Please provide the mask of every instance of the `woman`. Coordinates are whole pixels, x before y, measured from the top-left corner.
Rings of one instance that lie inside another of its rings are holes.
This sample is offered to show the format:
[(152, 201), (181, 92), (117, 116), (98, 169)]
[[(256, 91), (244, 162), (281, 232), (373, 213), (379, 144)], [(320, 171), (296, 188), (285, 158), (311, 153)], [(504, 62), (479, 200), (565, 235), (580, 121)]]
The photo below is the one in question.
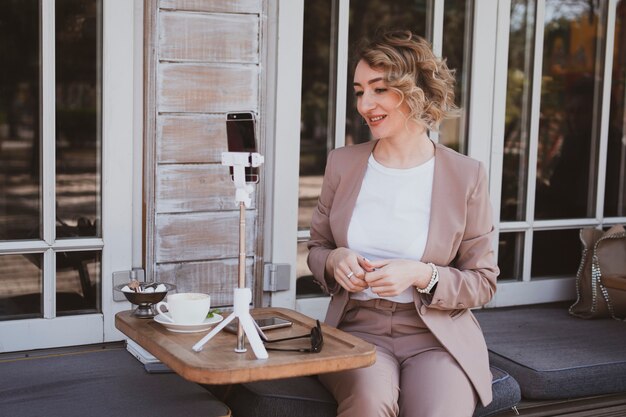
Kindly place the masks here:
[(443, 118), (454, 111), (453, 76), (443, 61), (435, 57), (426, 41), (408, 32), (391, 32), (381, 36), (359, 50), (354, 79), (358, 110), (369, 126), (375, 141), (333, 150), (329, 155), (321, 194), (312, 220), (308, 262), (316, 280), (332, 297), (325, 322), (377, 345), (377, 361), (371, 367), (323, 375), (319, 378), (338, 400), (338, 416), (471, 416), (479, 399), (485, 405), (491, 402), (491, 376), (484, 337), (470, 309), (487, 303), (495, 292), (498, 270), (492, 248), (493, 228), (485, 169), (479, 162), (432, 142), (427, 130), (435, 130)]

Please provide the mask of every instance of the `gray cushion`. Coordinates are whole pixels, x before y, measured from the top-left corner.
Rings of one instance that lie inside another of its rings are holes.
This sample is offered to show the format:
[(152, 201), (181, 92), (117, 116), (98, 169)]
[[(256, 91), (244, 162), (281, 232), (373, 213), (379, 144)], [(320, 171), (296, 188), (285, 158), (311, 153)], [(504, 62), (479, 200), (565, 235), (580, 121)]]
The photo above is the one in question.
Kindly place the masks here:
[(626, 391), (626, 323), (611, 319), (583, 320), (569, 316), (566, 304), (550, 304), (477, 311), (476, 315), (485, 334), (492, 364), (505, 370), (519, 382), (523, 397), (530, 399), (560, 399), (613, 393)]
[(504, 371), (491, 365), (491, 371), (493, 376), (492, 385), (493, 400), (488, 406), (484, 407), (479, 404), (474, 413), (473, 417), (488, 417), (503, 411), (508, 410), (518, 404), (521, 399), (521, 395), (520, 388), (516, 380)]
[[(315, 377), (299, 377), (293, 378), (239, 384), (226, 387), (222, 386), (207, 386), (207, 388), (228, 405), (236, 417), (335, 417), (337, 405), (333, 397)], [(487, 407), (478, 406), (473, 417), (486, 417), (511, 408), (520, 401), (520, 390), (515, 380), (503, 371), (492, 367), (494, 401)]]
[(231, 414), (228, 408), (198, 385), (187, 381), (175, 374), (148, 374), (140, 362), (123, 348), (99, 349), (94, 351), (26, 358), (0, 362), (0, 416), (38, 417), (42, 416), (89, 417), (134, 416), (178, 416), (193, 417), (226, 416)]

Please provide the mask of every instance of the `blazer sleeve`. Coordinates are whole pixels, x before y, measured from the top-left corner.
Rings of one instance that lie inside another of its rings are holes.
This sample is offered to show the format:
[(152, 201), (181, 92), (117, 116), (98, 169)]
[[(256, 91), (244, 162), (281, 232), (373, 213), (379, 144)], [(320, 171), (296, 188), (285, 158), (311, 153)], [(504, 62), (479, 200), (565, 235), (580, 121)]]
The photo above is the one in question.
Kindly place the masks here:
[(309, 250), (307, 261), (309, 267), (313, 274), (315, 280), (322, 288), (326, 293), (333, 294), (340, 288), (336, 281), (326, 273), (326, 261), (331, 251), (337, 247), (332, 232), (330, 222), (330, 214), (335, 196), (339, 180), (335, 172), (333, 160), (334, 150), (329, 153), (327, 161), (321, 192), (317, 205), (313, 212), (310, 232), (311, 236), (307, 246)]
[(433, 295), (422, 295), (422, 301), (430, 308), (446, 310), (470, 308), (482, 306), (491, 300), (496, 290), (496, 281), (499, 271), (493, 249), (492, 240), (495, 235), (492, 218), (492, 211), (488, 193), (488, 185), (487, 176), (483, 165), (479, 162), (477, 180), (473, 189), (468, 198), (464, 232), (456, 255), (451, 265), (438, 265), (439, 281)]

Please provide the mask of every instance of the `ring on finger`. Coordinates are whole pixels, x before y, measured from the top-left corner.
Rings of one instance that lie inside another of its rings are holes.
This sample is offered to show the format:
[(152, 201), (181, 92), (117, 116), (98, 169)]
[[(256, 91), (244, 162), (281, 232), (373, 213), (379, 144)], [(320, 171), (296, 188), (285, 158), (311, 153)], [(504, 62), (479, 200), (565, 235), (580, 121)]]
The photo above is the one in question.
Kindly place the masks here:
[(355, 272), (351, 271), (347, 274), (347, 278), (349, 279), (355, 274), (353, 273)]

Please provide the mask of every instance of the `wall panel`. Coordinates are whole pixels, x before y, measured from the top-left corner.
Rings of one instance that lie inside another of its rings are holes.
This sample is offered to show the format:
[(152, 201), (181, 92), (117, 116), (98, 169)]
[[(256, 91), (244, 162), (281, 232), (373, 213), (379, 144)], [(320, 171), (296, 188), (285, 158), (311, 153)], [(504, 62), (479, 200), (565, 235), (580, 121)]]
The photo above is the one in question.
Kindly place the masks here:
[(186, 13), (180, 12), (161, 12), (160, 17), (160, 24), (162, 28), (159, 40), (159, 59), (163, 61), (188, 61), (250, 63), (258, 63), (259, 18), (255, 15), (220, 14)]
[(254, 65), (183, 64), (169, 63), (161, 63), (157, 69), (157, 87), (156, 96), (158, 112), (180, 112), (203, 113), (252, 110), (256, 111), (258, 107), (258, 67)]
[[(254, 111), (260, 121), (262, 117), (259, 104), (262, 100), (262, 33), (265, 23), (262, 0), (146, 0), (145, 33), (146, 50), (145, 83), (146, 92), (144, 132), (145, 136), (146, 250), (148, 279), (174, 283), (180, 291), (197, 291), (211, 293), (214, 306), (228, 306), (232, 304), (232, 291), (237, 283), (239, 246), (239, 211), (235, 203), (235, 188), (226, 167), (221, 166), (221, 153), (227, 150), (225, 115), (231, 111)], [(256, 280), (262, 272), (261, 222), (259, 214), (263, 209), (255, 204), (263, 200), (256, 189), (252, 196), (252, 207), (246, 211), (246, 269), (248, 285), (255, 295), (255, 303), (260, 301), (262, 292)], [(263, 148), (261, 137), (258, 145)]]
[[(235, 188), (229, 173), (229, 168), (221, 165), (211, 165), (201, 164), (199, 165), (163, 165), (157, 167), (156, 184), (156, 197), (157, 201), (156, 208), (157, 213), (165, 213), (203, 211), (238, 210), (235, 200)], [(251, 208), (255, 208), (254, 199)]]
[(226, 114), (210, 115), (197, 115), (161, 115), (157, 117), (157, 142), (156, 151), (158, 163), (219, 163), (221, 159), (221, 153), (227, 150), (226, 128), (225, 124)]
[[(211, 301), (212, 307), (228, 306), (233, 304), (233, 290), (237, 285), (238, 263), (238, 259), (227, 259), (223, 260), (200, 262), (168, 263), (158, 265), (156, 271), (157, 280), (161, 282), (168, 282), (177, 285), (177, 292), (197, 291), (211, 294)], [(253, 258), (246, 258), (246, 274), (248, 281), (247, 285), (252, 286), (251, 278), (253, 275)]]
[[(155, 238), (157, 263), (190, 261), (233, 258), (238, 258), (239, 230), (239, 211), (225, 211), (221, 212), (191, 213), (187, 214), (161, 214), (156, 216), (156, 234)], [(256, 211), (251, 210), (246, 213), (246, 250), (247, 256), (253, 256), (255, 248), (253, 244), (256, 233)]]

